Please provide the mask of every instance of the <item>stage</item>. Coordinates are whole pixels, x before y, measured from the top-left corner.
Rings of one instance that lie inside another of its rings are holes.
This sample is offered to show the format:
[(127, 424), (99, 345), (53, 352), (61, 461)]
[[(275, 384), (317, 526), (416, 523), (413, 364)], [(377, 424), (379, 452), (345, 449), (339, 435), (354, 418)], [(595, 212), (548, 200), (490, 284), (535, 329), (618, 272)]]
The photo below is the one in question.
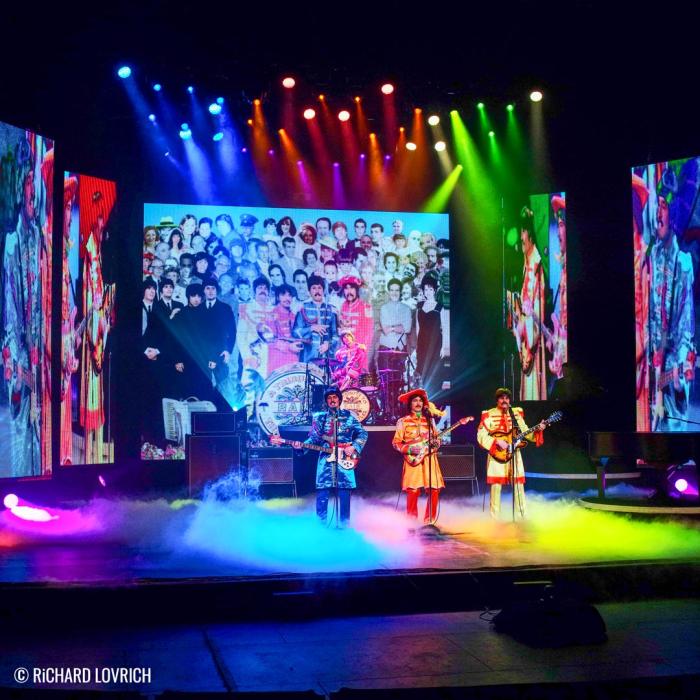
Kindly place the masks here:
[(62, 619), (85, 623), (165, 621), (172, 622), (249, 619), (315, 615), (423, 612), (493, 608), (510, 599), (513, 583), (545, 580), (573, 585), (597, 601), (692, 595), (700, 582), (700, 524), (691, 520), (644, 520), (583, 509), (575, 496), (529, 494), (528, 500), (528, 520), (510, 522), (509, 500), (505, 498), (500, 521), (492, 521), (479, 498), (444, 498), (439, 513), (440, 536), (426, 537), (396, 506), (396, 497), (353, 499), (352, 527), (342, 531), (317, 523), (311, 498), (249, 501), (119, 501), (97, 500), (69, 509), (50, 509), (54, 519), (47, 522), (23, 522), (4, 510), (0, 526), (1, 614), (4, 621), (22, 624)]

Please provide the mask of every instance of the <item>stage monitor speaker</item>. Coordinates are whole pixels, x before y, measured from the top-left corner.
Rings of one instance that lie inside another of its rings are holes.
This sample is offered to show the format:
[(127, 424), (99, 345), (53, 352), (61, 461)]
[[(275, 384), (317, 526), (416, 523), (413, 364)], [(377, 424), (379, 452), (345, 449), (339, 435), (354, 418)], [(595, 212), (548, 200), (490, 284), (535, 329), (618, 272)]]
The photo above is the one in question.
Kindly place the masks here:
[(236, 412), (194, 412), (191, 417), (192, 423), (192, 433), (198, 435), (229, 435), (246, 430), (246, 409), (244, 408)]
[(217, 480), (231, 470), (240, 468), (240, 437), (232, 435), (189, 435), (186, 442), (186, 450), (188, 465), (188, 474), (189, 492), (191, 496), (199, 494), (206, 483)]
[(445, 479), (460, 479), (464, 480), (476, 478), (475, 469), (475, 459), (474, 446), (470, 444), (464, 445), (448, 445), (441, 449), (439, 457), (440, 466)]
[(293, 470), (293, 449), (288, 447), (259, 447), (250, 449), (248, 467), (249, 480), (260, 479), (261, 485), (272, 484), (289, 484), (293, 489), (294, 496), (296, 497), (296, 485)]

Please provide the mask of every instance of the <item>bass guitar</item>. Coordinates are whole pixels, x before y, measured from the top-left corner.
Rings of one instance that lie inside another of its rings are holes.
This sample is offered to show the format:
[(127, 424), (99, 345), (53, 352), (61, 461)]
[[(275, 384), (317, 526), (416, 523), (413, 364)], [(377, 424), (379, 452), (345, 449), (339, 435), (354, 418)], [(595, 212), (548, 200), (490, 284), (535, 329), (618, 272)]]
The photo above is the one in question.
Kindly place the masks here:
[[(413, 467), (417, 466), (421, 463), (431, 450), (429, 441), (422, 438), (418, 438), (409, 442), (409, 453), (404, 455), (404, 459), (409, 465)], [(434, 436), (433, 439), (436, 442), (440, 440), (445, 436), (458, 427), (466, 424), (475, 419), (472, 415), (461, 419), (446, 429)], [(410, 453), (410, 447), (419, 446), (420, 450), (414, 453)], [(433, 452), (438, 451), (433, 449)]]
[[(503, 449), (498, 449), (490, 455), (497, 461), (501, 463), (506, 463), (511, 459), (516, 449), (524, 447), (526, 437), (539, 428), (539, 423), (533, 427), (521, 432), (513, 438), (511, 431), (507, 433), (499, 432), (491, 433), (492, 437), (499, 438), (508, 442), (507, 448)], [(546, 419), (542, 421), (546, 426), (559, 421), (564, 417), (562, 411), (555, 411)]]
[[(359, 454), (355, 453), (351, 456), (346, 455), (344, 448), (352, 443), (338, 443), (337, 448), (337, 452), (338, 458), (337, 463), (338, 467), (347, 471), (354, 470), (359, 462)], [(327, 462), (334, 462), (336, 458), (336, 452), (335, 445), (328, 444), (322, 445), (304, 444), (302, 448), (324, 453), (328, 455)], [(278, 435), (270, 435), (270, 441), (276, 445), (285, 445), (294, 446), (294, 441), (287, 440)]]

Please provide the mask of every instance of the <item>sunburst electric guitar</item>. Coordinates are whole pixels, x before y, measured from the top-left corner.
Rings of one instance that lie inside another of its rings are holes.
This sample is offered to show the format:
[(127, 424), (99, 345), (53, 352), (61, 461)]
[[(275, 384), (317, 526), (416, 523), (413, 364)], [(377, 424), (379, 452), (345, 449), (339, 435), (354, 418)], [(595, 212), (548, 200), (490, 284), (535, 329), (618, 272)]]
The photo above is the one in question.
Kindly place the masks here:
[[(524, 446), (526, 437), (538, 429), (539, 423), (513, 437), (511, 432), (506, 433), (500, 432), (491, 433), (492, 437), (502, 439), (508, 442), (507, 449), (498, 449), (490, 455), (499, 462), (504, 463), (508, 462), (512, 457), (516, 449), (518, 449)], [(546, 426), (559, 421), (564, 417), (562, 411), (555, 411), (546, 419), (542, 421)]]
[[(418, 438), (408, 443), (411, 447), (419, 446), (421, 450), (414, 454), (409, 453), (404, 455), (404, 459), (412, 467), (418, 466), (431, 451), (435, 452), (438, 450), (431, 450), (429, 441), (422, 438)], [(469, 416), (461, 419), (446, 429), (435, 435), (433, 440), (437, 442), (459, 426), (464, 425), (474, 420), (474, 416)]]
[[(349, 471), (355, 469), (359, 461), (359, 454), (355, 452), (352, 456), (346, 455), (344, 448), (352, 443), (338, 443), (337, 448), (337, 454), (338, 458), (337, 463), (340, 468)], [(336, 458), (336, 450), (334, 445), (327, 444), (323, 445), (304, 444), (303, 448), (324, 453), (328, 455), (327, 462), (334, 462)], [(277, 435), (270, 435), (270, 442), (276, 445), (288, 445), (293, 446), (293, 441), (284, 439)]]

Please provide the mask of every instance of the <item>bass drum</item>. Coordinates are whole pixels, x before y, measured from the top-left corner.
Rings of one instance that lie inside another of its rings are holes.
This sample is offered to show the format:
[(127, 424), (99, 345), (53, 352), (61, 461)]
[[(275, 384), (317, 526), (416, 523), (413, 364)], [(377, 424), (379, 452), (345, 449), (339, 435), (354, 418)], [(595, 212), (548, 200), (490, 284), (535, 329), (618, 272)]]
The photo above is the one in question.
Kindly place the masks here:
[(370, 415), (371, 408), (371, 404), (370, 400), (365, 392), (359, 389), (352, 388), (342, 392), (342, 397), (341, 408), (346, 409), (353, 413), (360, 422), (364, 423)]

